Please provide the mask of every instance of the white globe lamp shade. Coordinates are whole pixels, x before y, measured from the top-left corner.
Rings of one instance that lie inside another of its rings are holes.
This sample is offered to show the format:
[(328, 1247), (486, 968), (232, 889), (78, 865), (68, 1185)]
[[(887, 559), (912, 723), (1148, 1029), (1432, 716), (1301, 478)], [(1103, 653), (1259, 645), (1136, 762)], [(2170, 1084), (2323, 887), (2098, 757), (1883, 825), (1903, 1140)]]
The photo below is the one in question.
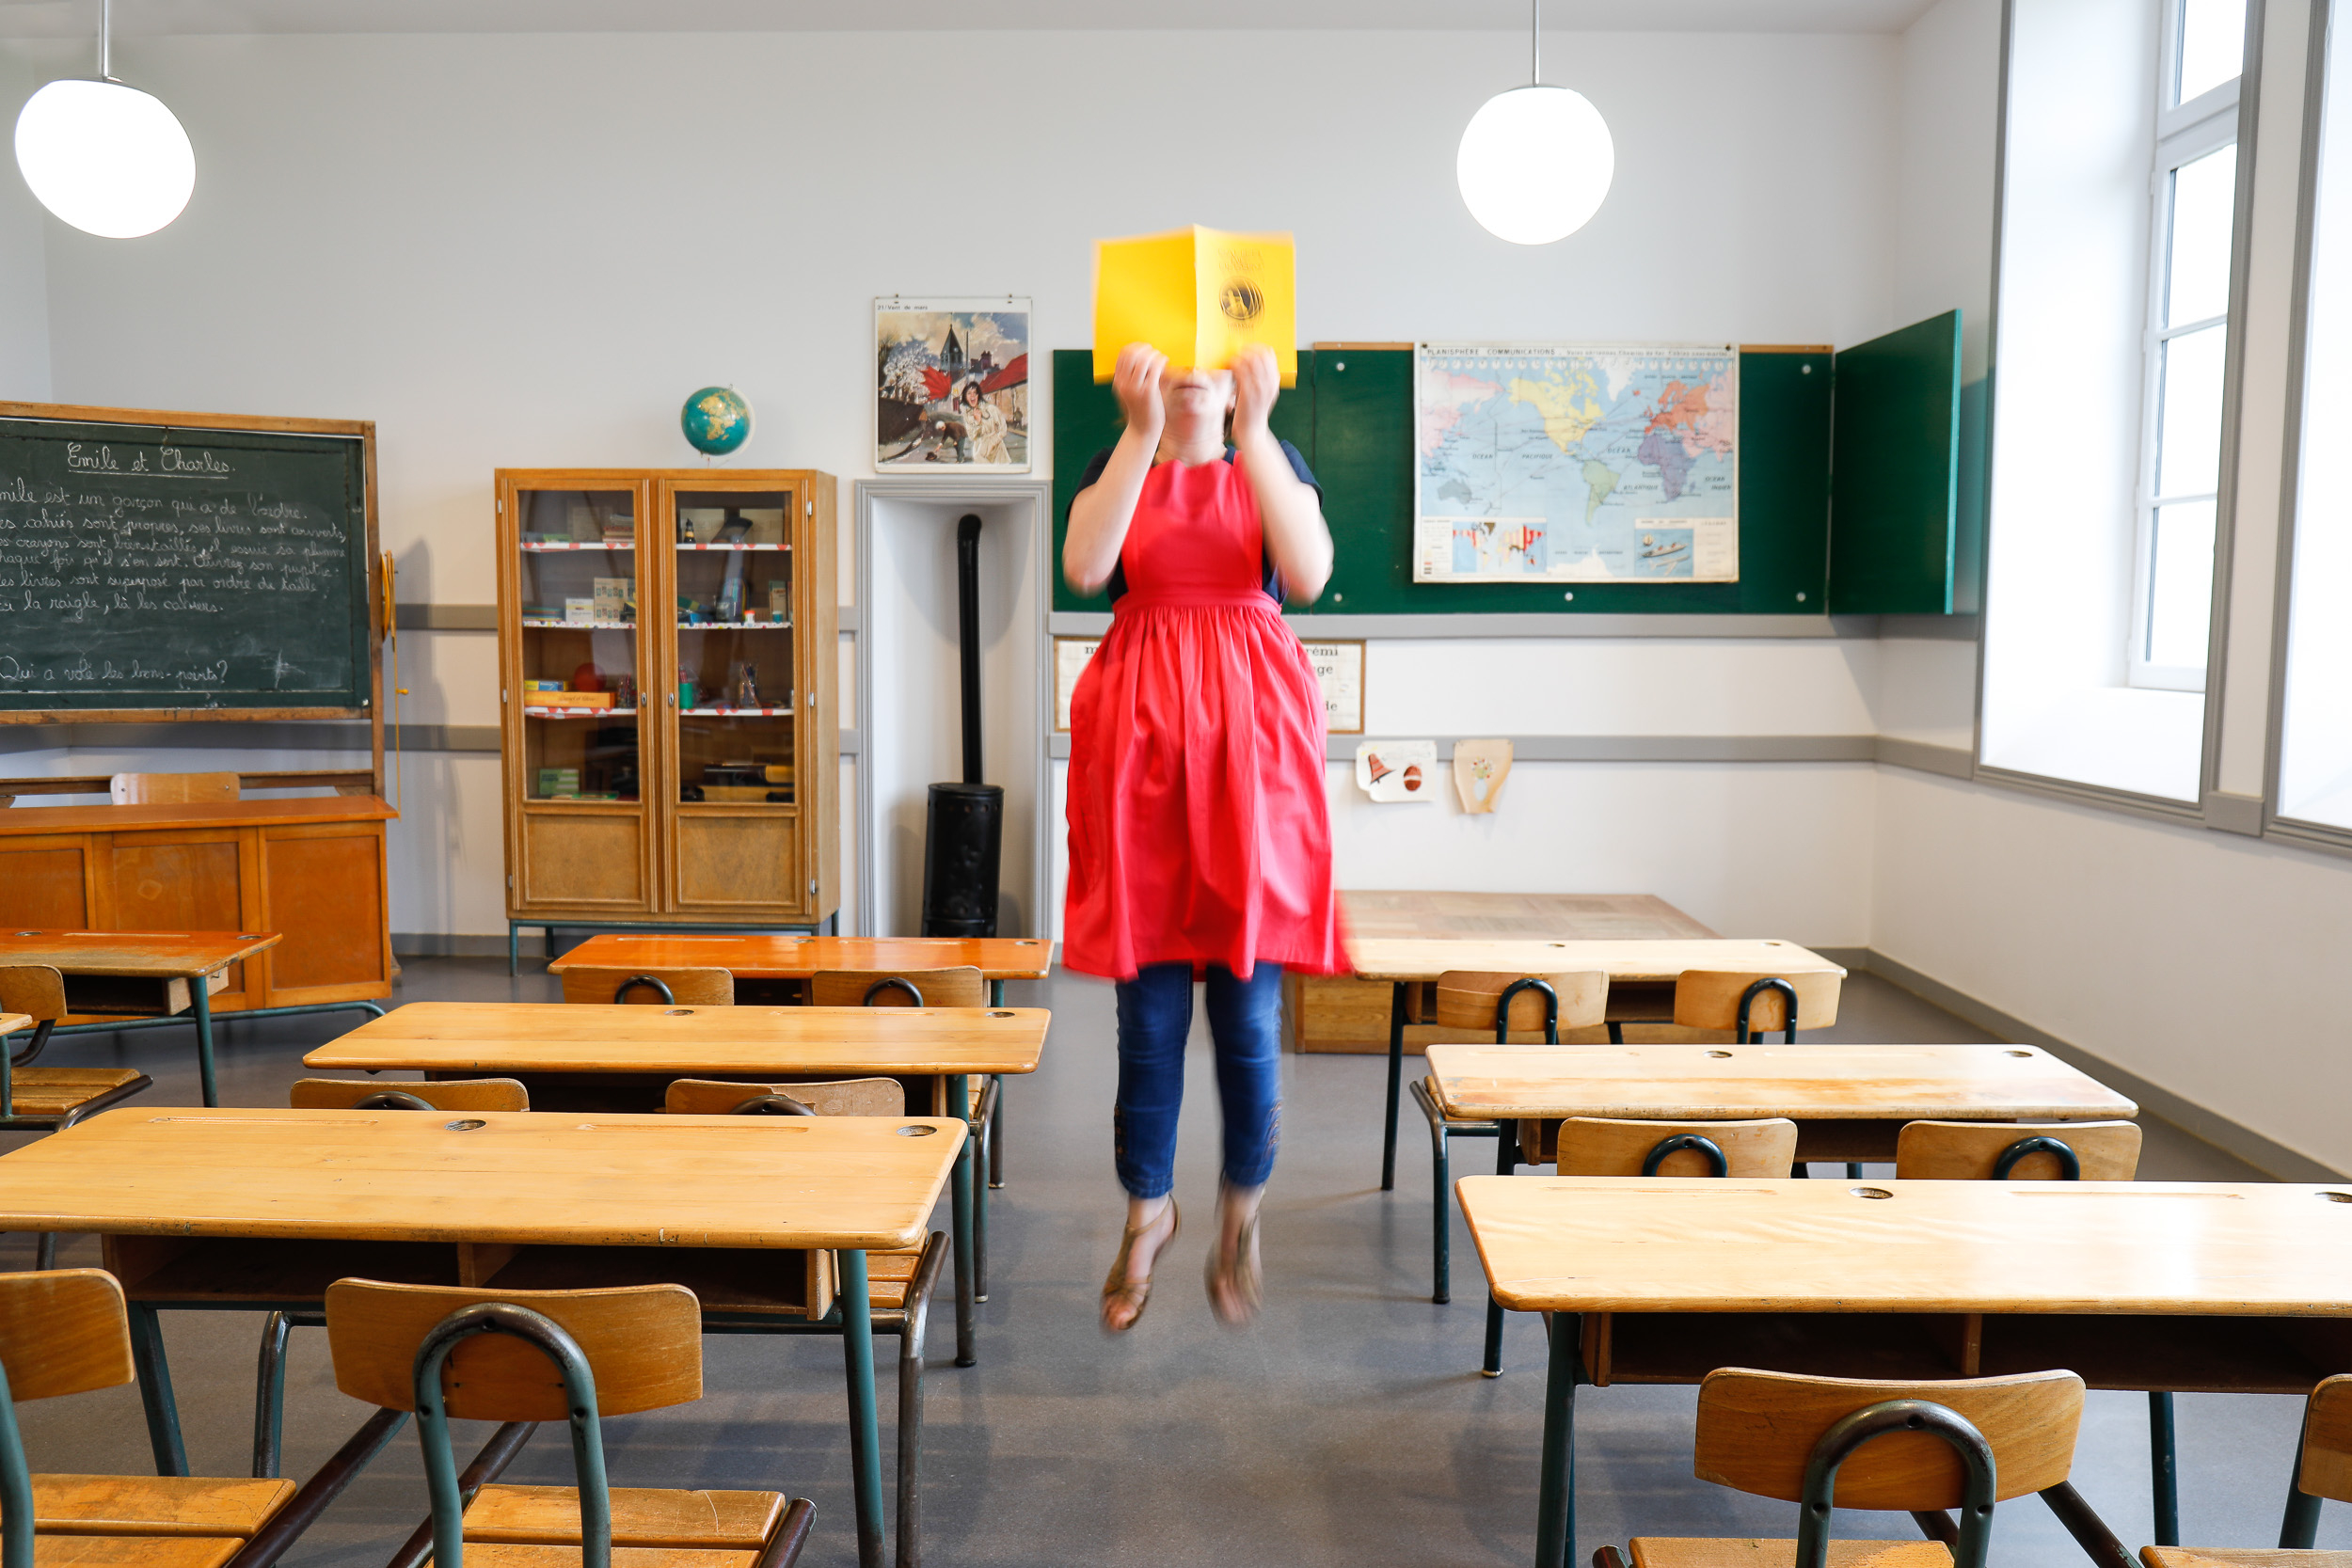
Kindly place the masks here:
[(1584, 95), (1562, 87), (1530, 86), (1503, 92), (1488, 100), (1470, 120), (1457, 150), (1457, 180), (1464, 201), (1480, 225), (1502, 240), (1528, 245), (1549, 244), (1574, 232), (1590, 219), (1604, 200), (1614, 175), (1613, 141), (1600, 114)]
[(135, 88), (108, 80), (63, 79), (44, 85), (24, 106), (15, 128), (15, 156), (28, 186), (50, 213), (76, 228), (102, 237), (127, 238), (150, 234), (174, 221), (191, 198), (196, 163), (189, 138), (175, 116), (159, 99)]

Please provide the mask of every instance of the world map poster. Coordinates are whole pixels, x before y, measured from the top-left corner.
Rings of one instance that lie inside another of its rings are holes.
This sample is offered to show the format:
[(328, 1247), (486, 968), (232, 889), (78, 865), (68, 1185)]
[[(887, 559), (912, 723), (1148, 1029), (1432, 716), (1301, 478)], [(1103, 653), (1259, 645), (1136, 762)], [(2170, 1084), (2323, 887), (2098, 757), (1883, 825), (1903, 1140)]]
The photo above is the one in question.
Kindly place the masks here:
[(1416, 498), (1414, 581), (1681, 582), (1738, 580), (1739, 355), (1735, 345), (1424, 344), (1415, 348)]

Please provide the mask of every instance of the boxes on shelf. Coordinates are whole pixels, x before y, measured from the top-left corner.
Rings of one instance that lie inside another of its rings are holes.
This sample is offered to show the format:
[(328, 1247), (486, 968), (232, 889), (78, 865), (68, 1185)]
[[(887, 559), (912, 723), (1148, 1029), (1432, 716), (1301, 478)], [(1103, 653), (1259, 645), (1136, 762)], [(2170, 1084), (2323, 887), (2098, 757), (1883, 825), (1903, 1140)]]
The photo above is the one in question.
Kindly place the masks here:
[(609, 691), (591, 692), (559, 689), (544, 689), (527, 692), (526, 707), (600, 710), (615, 707), (615, 693)]
[(542, 768), (537, 770), (537, 795), (542, 798), (553, 798), (577, 795), (580, 790), (580, 775), (578, 767), (564, 768)]

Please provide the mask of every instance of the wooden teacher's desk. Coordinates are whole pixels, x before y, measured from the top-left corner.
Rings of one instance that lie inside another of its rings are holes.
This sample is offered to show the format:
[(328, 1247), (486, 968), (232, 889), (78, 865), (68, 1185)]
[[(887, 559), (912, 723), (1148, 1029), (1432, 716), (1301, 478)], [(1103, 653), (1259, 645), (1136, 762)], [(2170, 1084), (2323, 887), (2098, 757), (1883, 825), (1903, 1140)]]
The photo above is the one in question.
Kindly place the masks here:
[[(162, 1019), (190, 1014), (197, 1037), (202, 1104), (217, 1104), (211, 1014), (235, 969), (260, 966), (282, 941), (278, 933), (225, 931), (168, 932), (0, 928), (0, 964), (43, 965), (59, 970), (65, 980), (69, 1016)], [(6, 861), (0, 858), (0, 877), (6, 874)]]
[(187, 1473), (157, 1310), (317, 1310), (336, 1278), (527, 1289), (666, 1282), (694, 1290), (709, 1324), (780, 1331), (837, 1316), (845, 1342), (861, 1562), (880, 1568), (882, 1500), (866, 1252), (916, 1246), (965, 1135), (955, 1118), (653, 1117), (273, 1110), (183, 1111), (103, 1116), (0, 1157), (0, 1229), (97, 1233), (129, 1300), (136, 1364), (159, 1474)]
[(1611, 978), (1607, 1016), (1613, 1021), (1650, 1021), (1672, 1018), (1674, 982), (1685, 970), (1708, 969), (1787, 974), (1800, 972), (1846, 974), (1841, 966), (1785, 940), (1708, 938), (1656, 939), (1358, 939), (1348, 942), (1351, 968), (1359, 979), (1390, 982), (1391, 1001), (1381, 1189), (1392, 1189), (1405, 1036), (1411, 988), (1453, 971), (1552, 974), (1605, 971)]
[[(1784, 1117), (1799, 1124), (1799, 1161), (1889, 1161), (1899, 1127), (1908, 1120), (2088, 1120), (2136, 1117), (2137, 1104), (2039, 1048), (2007, 1045), (1728, 1044), (1644, 1043), (1580, 1046), (1432, 1044), (1425, 1053), (1439, 1110), (1455, 1119), (1557, 1121), (1568, 1116), (1684, 1121)], [(1521, 1141), (1531, 1163), (1543, 1163), (1542, 1147)]]
[(0, 810), (0, 927), (117, 931), (278, 931), (283, 943), (233, 966), (210, 1006), (220, 1013), (378, 1000), (389, 995), (392, 968), (386, 898), (385, 825), (398, 814), (380, 798), (342, 795), (194, 803), (41, 807), (19, 805)]
[[(401, 1006), (308, 1053), (305, 1066), (332, 1072), (415, 1069), (435, 1077), (515, 1076), (532, 1085), (535, 1104), (551, 1079), (557, 1090), (579, 1085), (659, 1106), (667, 1083), (684, 1077), (764, 1081), (874, 1075), (932, 1081), (938, 1092), (926, 1107), (936, 1115), (968, 1118), (972, 1075), (1027, 1074), (1038, 1067), (1051, 1013), (1043, 1009), (859, 1007), (677, 1007), (544, 1004), (418, 1003)], [(959, 1365), (973, 1364), (974, 1306), (983, 1291), (976, 1237), (977, 1195), (968, 1146), (957, 1165), (952, 1199), (957, 1280)]]
[(1694, 1384), (1720, 1366), (1876, 1379), (1951, 1379), (2065, 1368), (2101, 1389), (2269, 1392), (2304, 1397), (2319, 1380), (2352, 1369), (2352, 1187), (2135, 1182), (1810, 1181), (1663, 1180), (1482, 1176), (1458, 1181), (1457, 1194), (1496, 1297), (1506, 1308), (1551, 1313), (1536, 1558), (1538, 1568), (1561, 1568), (1574, 1546), (1572, 1418), (1577, 1383)]

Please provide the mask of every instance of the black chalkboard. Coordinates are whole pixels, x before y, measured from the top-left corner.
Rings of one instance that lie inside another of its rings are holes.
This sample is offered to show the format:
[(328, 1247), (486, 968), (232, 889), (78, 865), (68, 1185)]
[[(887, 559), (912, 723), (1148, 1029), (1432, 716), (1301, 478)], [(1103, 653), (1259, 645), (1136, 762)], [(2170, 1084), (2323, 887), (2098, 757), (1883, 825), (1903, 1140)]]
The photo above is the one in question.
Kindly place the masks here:
[(0, 418), (0, 711), (187, 713), (267, 710), (283, 717), (366, 712), (373, 696), (368, 454), (363, 436)]

